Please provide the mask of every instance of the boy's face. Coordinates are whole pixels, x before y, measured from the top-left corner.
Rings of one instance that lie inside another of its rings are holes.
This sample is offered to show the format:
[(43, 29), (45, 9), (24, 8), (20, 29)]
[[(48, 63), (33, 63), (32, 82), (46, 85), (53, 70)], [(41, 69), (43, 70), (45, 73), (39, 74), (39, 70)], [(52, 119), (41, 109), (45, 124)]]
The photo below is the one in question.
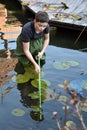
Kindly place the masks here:
[(41, 32), (47, 27), (48, 23), (47, 22), (41, 23), (43, 22), (37, 22), (35, 19), (34, 21), (35, 31), (39, 33)]

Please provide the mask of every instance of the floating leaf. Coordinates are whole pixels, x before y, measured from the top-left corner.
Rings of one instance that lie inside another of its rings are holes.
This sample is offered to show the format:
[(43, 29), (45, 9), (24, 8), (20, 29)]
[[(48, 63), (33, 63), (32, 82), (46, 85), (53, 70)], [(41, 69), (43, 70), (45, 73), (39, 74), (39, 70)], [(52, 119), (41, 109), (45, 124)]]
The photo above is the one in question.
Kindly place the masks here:
[(79, 64), (79, 62), (71, 60), (65, 62), (69, 64), (67, 65), (74, 66), (78, 66)]
[(49, 88), (46, 89), (45, 101), (47, 101), (55, 99), (55, 94), (54, 90), (53, 90)]
[(47, 80), (43, 79), (41, 80), (47, 84), (47, 86), (50, 86), (51, 84), (51, 82)]
[(54, 62), (53, 64), (54, 68), (61, 70), (65, 70), (69, 68), (71, 67), (69, 66), (74, 66), (72, 67), (80, 65), (79, 64), (79, 62), (71, 60), (70, 61), (60, 62)]
[(31, 66), (23, 68), (25, 69), (25, 72), (29, 74), (30, 79), (37, 79), (38, 77), (38, 75), (35, 71), (34, 66)]
[(67, 127), (73, 129), (73, 130), (76, 129), (76, 124), (72, 121), (67, 121), (66, 124)]
[(30, 93), (27, 95), (31, 97), (31, 99), (38, 99), (39, 97), (39, 92), (32, 92), (34, 93)]
[[(55, 99), (55, 94), (54, 90), (50, 89), (51, 88), (47, 88), (43, 89), (42, 87), (41, 94), (41, 98), (43, 102), (44, 100), (47, 101)], [(38, 92), (34, 92), (27, 95), (29, 96), (33, 99), (39, 99), (39, 90)]]
[[(31, 97), (31, 99), (39, 99), (40, 97), (39, 98), (40, 94), (39, 96), (39, 91), (31, 93), (30, 93), (27, 95)], [(46, 89), (43, 89), (42, 87), (41, 92), (41, 99), (42, 101), (46, 99)]]
[(38, 111), (37, 112), (41, 110), (42, 109), (38, 106), (31, 106), (32, 111), (36, 111), (34, 112)]
[[(41, 78), (41, 87), (45, 88), (49, 86), (50, 84), (50, 82), (46, 80), (42, 80)], [(33, 80), (31, 82), (32, 86), (36, 87), (37, 89), (38, 87), (39, 82), (38, 79)]]
[(12, 112), (12, 114), (15, 116), (23, 116), (25, 113), (25, 111), (21, 109), (15, 108), (17, 109), (13, 109)]
[(25, 83), (29, 81), (30, 79), (30, 75), (27, 73), (23, 73), (25, 74), (18, 74), (17, 76), (13, 76), (12, 79), (13, 82), (21, 83)]
[(69, 99), (65, 96), (60, 96), (58, 100), (61, 101), (65, 102)]
[(54, 62), (53, 64), (54, 68), (58, 69), (59, 70), (65, 70), (69, 68), (71, 66), (66, 62)]

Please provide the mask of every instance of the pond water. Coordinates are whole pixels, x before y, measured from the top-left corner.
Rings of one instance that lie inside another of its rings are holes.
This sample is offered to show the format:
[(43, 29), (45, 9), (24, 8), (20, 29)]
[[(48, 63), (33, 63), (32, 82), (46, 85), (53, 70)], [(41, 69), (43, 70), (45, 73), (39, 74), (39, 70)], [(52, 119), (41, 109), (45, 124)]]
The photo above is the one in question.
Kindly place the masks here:
[[(87, 46), (86, 32), (85, 34), (84, 32), (76, 44), (73, 44), (79, 35), (80, 31), (69, 30), (60, 28), (56, 29), (57, 28), (52, 27), (51, 34), (51, 39), (50, 44), (46, 51), (46, 63), (42, 67), (41, 79), (42, 85), (42, 89), (38, 91), (37, 85), (37, 81), (38, 75), (35, 74), (32, 67), (31, 68), (23, 68), (18, 62), (14, 55), (15, 50), (16, 46), (16, 36), (20, 33), (21, 27), (27, 20), (27, 16), (26, 16), (26, 20), (21, 10), (21, 6), (15, 2), (14, 4), (16, 8), (11, 8), (11, 2), (9, 7), (7, 3), (2, 1), (0, 5), (1, 12), (4, 12), (4, 8), (3, 5), (6, 4), (5, 8), (7, 9), (4, 17), (8, 17), (4, 25), (1, 25), (0, 42), (0, 97), (1, 101), (0, 102), (0, 130), (59, 130), (58, 121), (62, 127), (66, 125), (68, 128), (70, 124), (70, 127), (74, 130), (84, 130), (83, 125), (78, 117), (76, 112), (75, 105), (71, 105), (70, 103), (71, 96), (63, 88), (64, 82), (68, 80), (70, 82), (69, 87), (71, 86), (80, 88), (85, 87), (85, 91), (87, 91), (87, 76), (84, 77), (84, 74), (87, 74), (87, 54), (86, 50)], [(87, 124), (87, 101), (85, 97), (84, 101), (79, 103), (83, 103), (80, 109), (84, 124)], [(63, 109), (65, 105), (69, 106), (69, 110), (67, 110), (67, 115), (65, 110)], [(56, 118), (53, 118), (53, 112), (57, 112)], [(28, 16), (29, 15), (31, 19), (32, 18), (29, 12)], [(78, 93), (81, 94), (80, 91), (77, 90)], [(37, 93), (40, 93), (39, 97)], [(86, 51), (82, 52), (81, 50)], [(11, 60), (8, 58), (11, 57)], [(72, 125), (69, 123), (72, 122)], [(82, 96), (84, 95), (79, 95)], [(80, 101), (80, 96), (79, 99)]]

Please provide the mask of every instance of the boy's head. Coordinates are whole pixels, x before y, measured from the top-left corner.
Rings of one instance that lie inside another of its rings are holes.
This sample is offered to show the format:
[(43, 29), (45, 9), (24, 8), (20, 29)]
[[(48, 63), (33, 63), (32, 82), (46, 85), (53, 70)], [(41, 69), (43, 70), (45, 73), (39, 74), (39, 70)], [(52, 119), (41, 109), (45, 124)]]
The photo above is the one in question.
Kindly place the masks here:
[(34, 21), (35, 31), (38, 33), (42, 32), (47, 26), (49, 21), (49, 17), (47, 13), (42, 11), (40, 11), (36, 13)]
[(35, 18), (36, 22), (40, 22), (43, 23), (44, 22), (48, 23), (49, 21), (49, 17), (47, 13), (48, 12), (40, 11), (36, 13)]

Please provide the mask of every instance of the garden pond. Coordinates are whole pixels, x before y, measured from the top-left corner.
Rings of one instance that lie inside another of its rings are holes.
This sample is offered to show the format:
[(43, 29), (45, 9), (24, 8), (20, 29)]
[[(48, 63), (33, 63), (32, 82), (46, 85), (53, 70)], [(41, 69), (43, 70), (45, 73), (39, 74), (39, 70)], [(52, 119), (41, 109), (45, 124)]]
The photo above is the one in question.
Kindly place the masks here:
[[(75, 42), (80, 33), (80, 31), (71, 30), (60, 28), (51, 27), (51, 37), (50, 44), (46, 51), (46, 61), (43, 65), (41, 64), (41, 74), (36, 74), (34, 70), (33, 66), (27, 67), (24, 68), (18, 61), (16, 57), (15, 58), (16, 39), (20, 31), (24, 21), (21, 21), (24, 14), (23, 13), (20, 6), (15, 2), (14, 5), (17, 9), (9, 7), (2, 1), (0, 4), (1, 13), (4, 13), (4, 15), (1, 15), (3, 20), (5, 19), (3, 17), (7, 18), (3, 26), (1, 23), (0, 34), (0, 130), (86, 130), (87, 128), (87, 70), (87, 58), (86, 45), (87, 41), (86, 32), (82, 34), (77, 43)], [(73, 94), (77, 94), (75, 98), (77, 102), (73, 103)], [(39, 81), (42, 85), (40, 87)], [(31, 19), (30, 13), (28, 14)]]

